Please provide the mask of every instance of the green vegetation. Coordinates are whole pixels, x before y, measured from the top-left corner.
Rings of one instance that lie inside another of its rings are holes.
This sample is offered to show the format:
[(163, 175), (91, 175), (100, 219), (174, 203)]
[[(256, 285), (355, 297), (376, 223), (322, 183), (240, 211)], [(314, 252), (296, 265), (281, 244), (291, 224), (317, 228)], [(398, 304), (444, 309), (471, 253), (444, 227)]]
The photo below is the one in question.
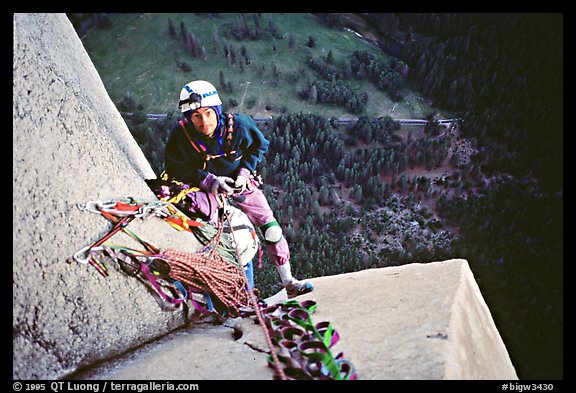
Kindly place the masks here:
[[(174, 118), (146, 121), (145, 112), (177, 115), (175, 108), (181, 86), (194, 79), (207, 79), (219, 86), (227, 110), (259, 116), (274, 116), (261, 126), (272, 145), (260, 169), (266, 182), (264, 189), (290, 243), (295, 275), (302, 277), (327, 275), (367, 268), (461, 257), (468, 260), (504, 339), (521, 379), (562, 379), (563, 352), (562, 311), (563, 232), (562, 14), (385, 14), (214, 14), (114, 14), (103, 28), (93, 29), (82, 39), (111, 97), (122, 112), (135, 112), (125, 120), (157, 173), (162, 169), (162, 150)], [(255, 271), (257, 285), (264, 295), (276, 291), (277, 276), (267, 260)], [(393, 118), (430, 118), (428, 127), (399, 127)], [(377, 37), (382, 48), (402, 60), (387, 55), (343, 26)], [(462, 117), (463, 123), (449, 129), (434, 121), (439, 117)], [(352, 59), (376, 57), (358, 73)], [(182, 23), (189, 33), (196, 51), (189, 49), (181, 36)], [(397, 87), (403, 63), (409, 67), (408, 77)], [(344, 125), (333, 119), (341, 116), (359, 119)]]
[[(239, 104), (231, 109), (257, 116), (299, 112), (319, 114), (326, 117), (355, 116), (344, 108), (331, 105), (314, 105), (300, 99), (297, 93), (306, 87), (307, 79), (317, 79), (306, 63), (309, 56), (320, 59), (331, 54), (335, 62), (342, 62), (355, 51), (365, 51), (381, 59), (387, 58), (376, 46), (358, 38), (353, 32), (326, 28), (312, 14), (267, 14), (255, 15), (229, 14), (208, 15), (163, 13), (159, 14), (114, 14), (110, 15), (111, 25), (107, 30), (93, 29), (81, 39), (98, 70), (103, 74), (103, 81), (113, 101), (118, 102), (128, 95), (149, 113), (175, 113), (179, 90), (184, 84), (195, 79), (209, 80), (224, 90), (222, 94), (227, 105), (234, 99)], [(369, 96), (366, 113), (371, 116), (390, 115), (395, 104), (386, 93), (377, 89), (367, 80), (350, 80), (351, 90), (366, 92)], [(414, 106), (400, 101), (393, 113), (398, 117), (423, 118), (431, 109)], [(191, 55), (181, 35), (181, 24), (206, 49), (205, 59)], [(261, 27), (260, 40), (236, 40), (232, 34), (240, 24), (257, 31), (256, 22)], [(227, 48), (235, 54), (234, 63), (225, 56)], [(176, 30), (173, 37), (169, 32), (169, 20)], [(184, 62), (191, 71), (183, 71), (178, 65)], [(275, 36), (270, 32), (269, 25), (274, 26)], [(308, 46), (311, 37), (314, 43), (313, 47)]]

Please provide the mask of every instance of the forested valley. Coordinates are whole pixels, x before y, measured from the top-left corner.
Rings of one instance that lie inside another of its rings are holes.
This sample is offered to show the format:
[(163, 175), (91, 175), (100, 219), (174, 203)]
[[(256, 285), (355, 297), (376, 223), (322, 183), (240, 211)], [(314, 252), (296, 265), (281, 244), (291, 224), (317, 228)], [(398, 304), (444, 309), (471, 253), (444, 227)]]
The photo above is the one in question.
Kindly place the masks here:
[[(463, 258), (468, 260), (505, 341), (521, 379), (562, 379), (563, 371), (563, 14), (488, 14), (392, 13), (388, 14), (315, 14), (327, 29), (351, 28), (368, 36), (388, 55), (383, 61), (364, 51), (355, 51), (346, 57), (332, 58), (330, 52), (308, 55), (305, 71), (261, 73), (277, 85), (300, 82), (298, 96), (307, 105), (338, 105), (356, 118), (348, 123), (316, 113), (287, 112), (276, 106), (277, 114), (259, 124), (272, 145), (259, 169), (265, 182), (263, 187), (290, 244), (295, 275), (301, 278), (329, 275), (369, 268)], [(437, 110), (427, 115), (427, 126), (403, 126), (391, 116), (372, 117), (366, 114), (367, 95), (350, 87), (354, 80), (365, 80), (397, 102), (402, 102), (408, 89), (416, 89)], [(135, 112), (125, 120), (157, 173), (161, 172), (164, 143), (174, 118), (146, 120), (146, 108), (138, 108), (137, 99), (127, 97), (117, 105), (121, 111)], [(229, 42), (242, 43), (257, 39), (278, 42), (276, 37), (291, 37), (290, 31), (278, 31), (277, 26), (258, 22), (257, 16), (251, 29), (248, 15), (226, 29)], [(280, 289), (277, 276), (265, 254), (261, 268), (255, 268), (256, 285), (265, 297)], [(447, 126), (437, 122), (447, 113), (459, 120)], [(300, 46), (314, 47), (314, 36)], [(231, 85), (227, 89), (236, 96), (242, 93)], [(226, 86), (226, 75), (221, 74), (220, 85)], [(232, 112), (237, 101), (227, 101)]]

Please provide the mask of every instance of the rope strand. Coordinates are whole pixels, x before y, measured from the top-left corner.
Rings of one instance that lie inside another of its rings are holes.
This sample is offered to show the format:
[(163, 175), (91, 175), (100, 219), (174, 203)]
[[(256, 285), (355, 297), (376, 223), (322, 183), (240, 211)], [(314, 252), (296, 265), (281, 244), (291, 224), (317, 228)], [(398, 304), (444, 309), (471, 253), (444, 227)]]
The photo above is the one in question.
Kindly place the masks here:
[[(242, 271), (243, 277), (246, 282), (248, 290), (249, 298), (253, 305), (255, 312), (257, 318), (262, 329), (264, 333), (265, 339), (270, 349), (271, 353), (277, 372), (281, 380), (285, 380), (287, 379), (273, 345), (271, 337), (263, 318), (255, 295), (251, 287), (248, 283), (249, 281), (243, 268), (239, 269)], [(232, 228), (232, 224), (228, 214), (225, 210), (224, 213), (229, 224), (230, 228)], [(237, 245), (233, 229), (231, 232), (233, 240)], [(240, 256), (236, 250), (238, 260), (240, 260)]]

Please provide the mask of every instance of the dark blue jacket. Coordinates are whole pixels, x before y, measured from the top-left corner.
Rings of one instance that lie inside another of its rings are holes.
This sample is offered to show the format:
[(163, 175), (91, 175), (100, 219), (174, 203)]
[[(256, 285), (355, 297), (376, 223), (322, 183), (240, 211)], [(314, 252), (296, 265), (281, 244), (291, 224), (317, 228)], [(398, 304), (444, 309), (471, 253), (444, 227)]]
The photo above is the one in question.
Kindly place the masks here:
[[(185, 122), (186, 129), (195, 144), (205, 146), (208, 152), (213, 155), (217, 155), (228, 150), (236, 151), (236, 153), (226, 157), (217, 158), (206, 161), (203, 154), (200, 153), (191, 145), (179, 122), (172, 129), (166, 147), (164, 159), (165, 169), (169, 176), (192, 186), (198, 186), (210, 172), (217, 176), (226, 176), (234, 178), (241, 167), (247, 168), (250, 172), (254, 172), (269, 147), (270, 143), (258, 128), (254, 120), (250, 116), (239, 114), (234, 114), (234, 130), (231, 148), (227, 149), (225, 145), (226, 124), (226, 114), (221, 114), (220, 123), (220, 129), (215, 131), (215, 137), (209, 138), (197, 132), (190, 122)], [(205, 161), (207, 167), (203, 169)], [(217, 138), (216, 133), (222, 137)]]

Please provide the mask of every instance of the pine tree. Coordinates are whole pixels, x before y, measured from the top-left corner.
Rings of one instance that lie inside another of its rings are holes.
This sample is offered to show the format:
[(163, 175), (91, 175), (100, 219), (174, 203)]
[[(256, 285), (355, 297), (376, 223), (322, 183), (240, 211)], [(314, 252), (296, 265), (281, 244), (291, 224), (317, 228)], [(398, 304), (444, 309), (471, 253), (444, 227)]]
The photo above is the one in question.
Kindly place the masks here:
[(182, 23), (181, 21), (180, 28), (181, 37), (185, 45), (187, 46), (188, 34), (188, 32), (183, 21)]
[(207, 60), (207, 53), (206, 49), (204, 45), (202, 45), (201, 48), (201, 60), (202, 58), (203, 62), (206, 62)]
[(222, 89), (223, 88), (227, 85), (226, 84), (225, 77), (223, 72), (221, 69), (219, 72), (219, 83)]
[(168, 31), (170, 36), (175, 38), (176, 36), (176, 30), (174, 25), (171, 19), (169, 17), (168, 20)]
[(362, 186), (359, 184), (355, 186), (354, 193), (354, 198), (357, 203), (362, 203), (363, 193)]
[(186, 47), (188, 52), (191, 56), (195, 57), (195, 52), (194, 41), (192, 37), (191, 33), (188, 33), (186, 38), (185, 41)]
[(213, 25), (212, 36), (213, 46), (214, 50), (217, 50), (220, 45), (220, 39), (216, 25)]
[(311, 89), (310, 87), (309, 98), (309, 103), (312, 104), (316, 104), (318, 100), (318, 95), (317, 90), (315, 85), (312, 85)]
[(329, 50), (328, 54), (327, 55), (325, 60), (326, 64), (331, 65), (334, 63), (334, 56), (332, 50)]
[(296, 46), (296, 40), (294, 35), (295, 34), (291, 32), (289, 35), (289, 43), (288, 41), (289, 48), (290, 50), (294, 50)]

